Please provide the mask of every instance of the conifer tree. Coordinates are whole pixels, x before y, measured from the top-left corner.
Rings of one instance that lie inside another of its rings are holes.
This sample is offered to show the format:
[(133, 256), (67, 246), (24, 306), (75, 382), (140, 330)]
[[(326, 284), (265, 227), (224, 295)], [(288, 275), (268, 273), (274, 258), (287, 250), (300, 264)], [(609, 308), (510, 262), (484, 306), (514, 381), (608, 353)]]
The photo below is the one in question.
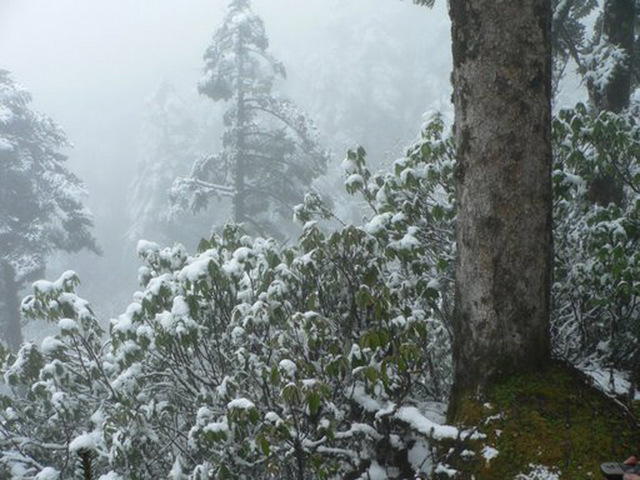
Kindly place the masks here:
[(273, 90), (276, 79), (285, 77), (285, 68), (268, 51), (268, 40), (262, 19), (252, 11), (249, 0), (231, 0), (227, 13), (221, 26), (215, 31), (211, 44), (205, 52), (205, 73), (199, 85), (199, 92), (215, 101), (225, 102), (228, 106), (224, 116), (225, 130), (222, 136), (222, 149), (217, 154), (205, 157), (195, 163), (190, 177), (177, 179), (172, 194), (176, 202), (183, 202), (195, 211), (206, 207), (211, 197), (231, 197), (233, 206), (233, 221), (247, 224), (251, 231), (261, 234), (281, 234), (275, 224), (283, 219), (291, 219), (294, 206), (300, 202), (314, 179), (325, 171), (328, 155), (319, 145), (314, 126), (309, 119), (294, 103), (278, 96)]
[[(47, 256), (57, 250), (73, 252), (86, 248), (98, 253), (96, 242), (90, 231), (92, 227), (92, 215), (83, 203), (85, 191), (82, 181), (65, 167), (66, 156), (60, 151), (70, 146), (60, 126), (51, 119), (30, 109), (31, 95), (15, 83), (7, 71), (0, 70), (0, 261), (2, 265), (5, 306), (15, 304), (18, 291), (25, 282), (43, 274)], [(5, 327), (15, 330), (17, 309), (13, 308), (5, 316)]]

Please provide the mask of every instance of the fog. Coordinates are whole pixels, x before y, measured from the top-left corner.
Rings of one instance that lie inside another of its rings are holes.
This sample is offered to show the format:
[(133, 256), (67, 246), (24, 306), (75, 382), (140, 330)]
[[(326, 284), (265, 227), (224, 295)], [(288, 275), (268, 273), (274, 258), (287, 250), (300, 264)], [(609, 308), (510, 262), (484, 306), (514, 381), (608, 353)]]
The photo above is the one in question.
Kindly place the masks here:
[[(203, 72), (203, 54), (224, 13), (226, 4), (220, 0), (90, 0), (0, 0), (0, 68), (11, 72), (15, 80), (33, 94), (33, 108), (48, 115), (62, 125), (74, 147), (69, 153), (68, 167), (84, 181), (89, 192), (87, 204), (94, 214), (95, 234), (104, 254), (100, 257), (89, 253), (57, 255), (49, 260), (46, 275), (52, 279), (68, 268), (78, 272), (83, 282), (81, 292), (105, 318), (122, 312), (136, 287), (137, 263), (126, 235), (130, 227), (130, 191), (141, 153), (141, 137), (146, 102), (161, 82), (171, 82), (188, 102), (197, 102), (200, 110), (210, 109), (211, 117), (221, 117), (222, 107), (195, 95), (196, 85)], [(423, 111), (439, 110), (451, 118), (449, 74), (451, 68), (449, 30), (445, 2), (438, 2), (433, 10), (397, 0), (254, 0), (253, 9), (264, 20), (272, 54), (284, 63), (288, 76), (277, 89), (303, 107), (316, 122), (321, 136), (334, 155), (324, 184), (340, 189), (339, 164), (347, 147), (361, 144), (368, 149), (375, 167), (387, 165), (419, 134)], [(216, 145), (221, 132), (211, 130), (211, 145)], [(213, 226), (203, 221), (201, 236), (206, 236)], [(367, 95), (359, 100), (353, 93), (367, 90)], [(190, 249), (198, 242), (194, 237)]]

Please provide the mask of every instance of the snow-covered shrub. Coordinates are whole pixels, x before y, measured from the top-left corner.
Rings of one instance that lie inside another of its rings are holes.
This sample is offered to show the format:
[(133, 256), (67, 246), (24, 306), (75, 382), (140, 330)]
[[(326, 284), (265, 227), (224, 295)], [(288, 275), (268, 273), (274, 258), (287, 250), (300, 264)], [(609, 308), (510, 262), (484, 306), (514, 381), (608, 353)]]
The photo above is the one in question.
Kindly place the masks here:
[[(436, 116), (425, 128), (422, 137), (388, 173), (374, 175), (366, 169), (364, 149), (349, 152), (343, 164), (348, 192), (362, 196), (372, 212), (360, 228), (349, 224), (331, 233), (322, 227), (322, 219), (335, 217), (317, 195), (308, 195), (295, 213), (304, 226), (298, 245), (282, 247), (272, 240), (249, 238), (233, 225), (200, 244), (198, 253), (190, 255), (181, 247), (162, 248), (146, 241), (139, 244), (141, 290), (125, 313), (111, 322), (108, 339), (102, 345), (98, 325), (86, 303), (72, 292), (77, 278), (69, 273), (53, 284), (37, 282), (34, 295), (25, 301), (26, 312), (59, 323), (60, 333), (38, 345), (26, 344), (16, 357), (7, 357), (3, 371), (13, 391), (1, 397), (0, 419), (3, 474), (22, 479), (58, 474), (67, 477), (87, 448), (95, 453), (95, 469), (106, 478), (381, 478), (405, 477), (431, 469), (429, 438), (457, 437), (458, 430), (434, 424), (433, 402), (445, 400), (451, 383), (450, 344), (455, 208), (453, 190), (454, 148), (441, 119)], [(556, 264), (553, 329), (555, 353), (578, 362), (591, 358), (630, 370), (637, 360), (639, 266), (638, 241), (638, 131), (631, 118), (606, 114), (592, 118), (580, 107), (562, 113), (554, 123), (556, 160), (554, 175)], [(624, 192), (607, 205), (598, 204), (590, 191), (603, 178), (613, 178)]]
[(554, 120), (555, 150), (554, 186), (555, 190), (554, 216), (556, 263), (555, 269), (553, 335), (556, 353), (576, 363), (592, 361), (598, 365), (618, 368), (630, 372), (640, 372), (640, 129), (631, 115), (603, 112), (596, 116), (589, 115), (581, 104), (574, 109), (564, 111)]
[[(95, 451), (96, 472), (131, 478), (356, 478), (368, 474), (391, 479), (430, 469), (429, 437), (456, 437), (457, 430), (434, 423), (433, 402), (445, 400), (450, 382), (449, 333), (453, 204), (449, 178), (453, 168), (452, 141), (443, 139), (444, 123), (435, 117), (420, 140), (388, 175), (371, 175), (365, 167), (363, 149), (347, 154), (348, 189), (362, 194), (373, 211), (363, 227), (348, 225), (333, 233), (321, 229), (322, 218), (332, 214), (316, 195), (310, 195), (295, 213), (305, 225), (298, 246), (280, 247), (275, 241), (245, 236), (236, 226), (227, 226), (221, 234), (201, 242), (197, 255), (188, 255), (182, 247), (163, 248), (148, 242), (139, 242), (141, 288), (125, 313), (111, 322), (109, 340), (101, 346), (96, 323), (86, 304), (71, 292), (76, 278), (68, 274), (55, 284), (39, 284), (25, 305), (31, 313), (59, 322), (60, 334), (39, 347), (25, 345), (18, 360), (9, 359), (5, 372), (28, 371), (17, 382), (25, 392), (45, 381), (52, 361), (59, 362), (64, 377), (53, 382), (46, 397), (36, 398), (20, 431), (9, 421), (24, 393), (3, 397), (5, 409), (0, 415), (4, 432), (1, 462), (19, 478), (31, 478), (50, 467), (65, 477), (86, 448)], [(63, 417), (48, 405), (59, 391), (65, 396), (59, 407), (74, 413)], [(54, 442), (55, 456), (44, 447), (34, 450), (29, 442)], [(360, 175), (362, 182), (355, 186), (352, 175)]]
[(5, 357), (3, 375), (7, 394), (0, 396), (0, 427), (1, 437), (0, 478), (41, 478), (70, 478), (75, 470), (79, 459), (75, 452), (73, 442), (90, 431), (96, 447), (102, 441), (99, 431), (102, 427), (101, 404), (112, 404), (117, 395), (111, 388), (108, 374), (105, 370), (102, 331), (88, 304), (73, 293), (79, 279), (71, 272), (66, 272), (55, 282), (38, 281), (34, 284), (35, 294), (24, 303), (24, 312), (31, 317), (45, 317), (59, 326), (59, 335), (44, 338), (40, 345), (30, 342), (24, 344), (17, 354)]

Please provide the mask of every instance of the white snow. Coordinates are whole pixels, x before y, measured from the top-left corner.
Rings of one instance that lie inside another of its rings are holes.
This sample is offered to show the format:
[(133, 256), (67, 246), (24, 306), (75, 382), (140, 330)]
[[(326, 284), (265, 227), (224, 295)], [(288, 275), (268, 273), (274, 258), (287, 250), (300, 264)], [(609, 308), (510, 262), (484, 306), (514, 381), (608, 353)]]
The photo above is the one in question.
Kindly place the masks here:
[(183, 281), (187, 280), (192, 283), (197, 282), (198, 280), (207, 276), (210, 263), (214, 260), (211, 257), (213, 251), (206, 251), (182, 269), (177, 276), (179, 281)]
[(225, 433), (229, 432), (229, 428), (225, 418), (223, 421), (219, 422), (212, 422), (206, 425), (203, 430), (206, 432), (211, 432), (218, 433), (222, 432)]
[(124, 314), (122, 314), (116, 319), (111, 319), (112, 329), (117, 332), (126, 333), (130, 331), (132, 327), (132, 320), (134, 315), (140, 313), (142, 309), (141, 305), (138, 303), (131, 303), (127, 308)]
[(233, 254), (233, 258), (239, 262), (243, 262), (247, 261), (250, 257), (252, 252), (249, 248), (245, 247), (241, 247), (236, 250), (235, 250)]
[(64, 347), (64, 343), (52, 336), (46, 336), (42, 341), (41, 346), (41, 350), (43, 354), (48, 355), (52, 355), (59, 349)]
[(175, 316), (189, 316), (189, 307), (185, 300), (183, 296), (179, 295), (174, 298), (171, 313)]
[(122, 480), (122, 477), (116, 473), (114, 472), (110, 472), (106, 474), (100, 476), (98, 480)]
[(487, 463), (498, 456), (500, 452), (496, 449), (488, 445), (483, 448), (482, 452), (481, 452)]
[(249, 400), (245, 398), (241, 398), (233, 400), (226, 405), (229, 410), (236, 409), (243, 410), (247, 410), (255, 408), (255, 404)]
[(67, 318), (63, 318), (58, 322), (58, 326), (61, 331), (71, 331), (78, 330), (78, 327), (76, 322), (72, 319)]
[[(598, 365), (578, 365), (578, 368), (593, 379), (599, 389), (606, 393), (619, 396), (628, 394), (630, 387), (630, 382), (625, 378), (625, 374), (619, 371), (605, 368)], [(634, 399), (640, 401), (640, 390), (635, 390)]]
[(376, 400), (367, 394), (365, 390), (364, 385), (360, 384), (356, 384), (353, 389), (352, 398), (362, 407), (367, 411), (372, 412), (376, 412), (382, 409), (382, 405)]
[(36, 475), (35, 480), (58, 480), (60, 476), (60, 472), (51, 467), (46, 467)]
[(444, 464), (438, 464), (435, 469), (434, 472), (439, 475), (447, 475), (448, 477), (453, 478), (457, 476), (458, 472), (458, 471)]
[(279, 362), (279, 369), (283, 371), (287, 374), (288, 377), (292, 378), (294, 377), (297, 370), (296, 364), (292, 361), (288, 359), (284, 359)]
[(340, 439), (348, 438), (352, 437), (357, 434), (362, 434), (371, 438), (378, 440), (380, 440), (382, 437), (373, 427), (367, 424), (359, 423), (353, 423), (349, 430), (335, 433), (335, 438)]
[(384, 213), (374, 216), (365, 226), (365, 231), (372, 235), (375, 235), (385, 230), (385, 229), (389, 224), (391, 220), (391, 213)]
[(91, 450), (95, 449), (99, 441), (99, 432), (93, 432), (89, 433), (85, 433), (78, 436), (69, 444), (69, 450), (72, 452), (77, 452), (84, 449)]
[(559, 475), (552, 470), (547, 467), (542, 465), (538, 465), (530, 464), (529, 467), (531, 469), (527, 474), (522, 473), (517, 475), (513, 480), (560, 480)]
[(269, 411), (265, 416), (265, 421), (277, 426), (278, 425), (282, 422), (282, 420), (278, 414), (272, 411)]
[(218, 395), (222, 397), (227, 395), (228, 389), (228, 385), (230, 381), (230, 377), (229, 376), (225, 376), (219, 386), (216, 387), (216, 391)]
[(32, 287), (33, 285), (34, 290), (44, 293), (49, 293), (56, 289), (60, 285), (56, 285), (56, 282), (52, 282), (45, 280), (39, 280), (34, 282), (33, 281)]
[(430, 472), (431, 468), (431, 454), (428, 443), (421, 439), (417, 439), (413, 446), (408, 452), (408, 460), (414, 469), (418, 472), (426, 474)]
[(437, 424), (427, 418), (415, 407), (408, 406), (399, 408), (395, 415), (396, 418), (408, 424), (414, 429), (419, 432), (437, 440), (450, 439), (454, 439), (458, 438), (460, 431), (455, 427), (447, 425), (443, 425)]
[(411, 250), (420, 246), (420, 242), (418, 240), (414, 235), (417, 231), (417, 228), (411, 227), (408, 232), (404, 235), (402, 239), (390, 243), (391, 247), (397, 250)]
[(137, 254), (141, 257), (146, 257), (151, 254), (155, 254), (159, 252), (160, 248), (158, 244), (156, 243), (144, 240), (139, 240), (137, 244)]
[(389, 478), (385, 470), (378, 462), (374, 460), (371, 464), (365, 475), (364, 475), (359, 478), (363, 479), (370, 480), (386, 480)]
[(345, 181), (346, 186), (355, 188), (359, 186), (364, 185), (364, 180), (362, 176), (360, 174), (354, 173), (349, 176)]
[(171, 480), (180, 480), (184, 478), (186, 478), (182, 473), (182, 468), (180, 458), (178, 455), (175, 460), (169, 473), (168, 478)]
[(13, 144), (4, 138), (0, 137), (0, 151), (12, 151), (14, 148)]
[(341, 167), (345, 174), (351, 174), (358, 171), (357, 164), (352, 160), (348, 158), (350, 157), (345, 157), (345, 158), (341, 163)]

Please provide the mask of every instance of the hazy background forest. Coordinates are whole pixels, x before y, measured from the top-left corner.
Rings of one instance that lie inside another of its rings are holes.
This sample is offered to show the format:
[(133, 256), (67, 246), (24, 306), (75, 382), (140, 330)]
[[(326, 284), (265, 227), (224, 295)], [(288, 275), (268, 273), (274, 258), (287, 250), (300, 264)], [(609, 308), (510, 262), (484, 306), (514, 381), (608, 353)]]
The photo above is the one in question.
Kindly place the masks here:
[[(224, 2), (198, 0), (187, 2), (147, 0), (134, 2), (101, 0), (81, 4), (72, 0), (27, 2), (4, 0), (0, 6), (0, 64), (33, 95), (33, 108), (51, 116), (64, 128), (73, 145), (67, 166), (84, 181), (90, 194), (87, 203), (95, 217), (95, 235), (104, 253), (57, 254), (48, 264), (47, 277), (52, 278), (67, 269), (76, 270), (82, 280), (81, 293), (91, 301), (102, 319), (123, 311), (138, 283), (132, 213), (136, 206), (131, 192), (142, 160), (152, 147), (144, 132), (152, 118), (152, 97), (163, 84), (171, 84), (184, 103), (184, 110), (197, 125), (197, 154), (207, 154), (219, 147), (223, 107), (197, 94), (196, 86), (203, 69), (203, 53), (224, 12)], [(451, 119), (449, 24), (444, 1), (431, 10), (408, 3), (383, 0), (257, 0), (253, 9), (264, 18), (272, 54), (284, 64), (288, 77), (278, 83), (277, 90), (300, 105), (317, 124), (322, 142), (333, 156), (322, 184), (325, 193), (340, 199), (339, 213), (347, 220), (360, 219), (355, 199), (343, 195), (341, 162), (348, 147), (364, 145), (374, 167), (391, 163), (419, 133), (424, 111), (438, 110)], [(192, 249), (214, 224), (221, 225), (230, 211), (214, 207), (199, 216), (191, 237), (178, 239)], [(195, 225), (187, 211), (184, 224)], [(187, 175), (191, 166), (187, 161), (182, 170)]]

